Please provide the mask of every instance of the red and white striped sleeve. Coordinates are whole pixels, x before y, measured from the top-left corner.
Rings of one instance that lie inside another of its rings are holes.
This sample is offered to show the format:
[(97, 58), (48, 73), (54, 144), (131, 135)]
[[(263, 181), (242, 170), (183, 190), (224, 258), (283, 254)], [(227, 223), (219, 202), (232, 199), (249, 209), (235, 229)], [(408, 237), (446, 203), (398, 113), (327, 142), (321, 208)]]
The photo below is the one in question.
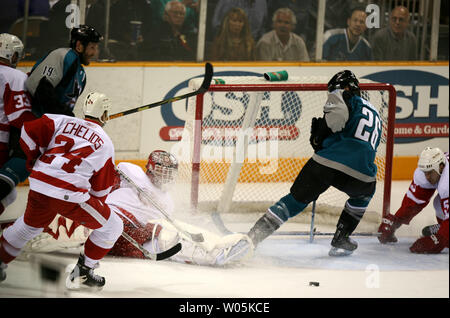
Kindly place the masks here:
[(424, 173), (419, 169), (415, 169), (414, 177), (403, 199), (401, 206), (395, 215), (399, 220), (402, 224), (409, 224), (412, 219), (427, 206), (431, 198), (436, 190), (436, 186), (429, 183), (426, 179)]
[(20, 144), (23, 150), (27, 157), (27, 169), (29, 163), (33, 162), (41, 153), (41, 149), (47, 147), (53, 136), (55, 132), (55, 122), (44, 114), (41, 118), (31, 121), (25, 122), (22, 128), (21, 133)]
[(103, 167), (94, 173), (90, 180), (91, 187), (90, 194), (104, 201), (111, 190), (115, 184), (116, 180), (116, 176), (115, 167), (113, 161), (114, 160), (111, 156), (105, 163)]

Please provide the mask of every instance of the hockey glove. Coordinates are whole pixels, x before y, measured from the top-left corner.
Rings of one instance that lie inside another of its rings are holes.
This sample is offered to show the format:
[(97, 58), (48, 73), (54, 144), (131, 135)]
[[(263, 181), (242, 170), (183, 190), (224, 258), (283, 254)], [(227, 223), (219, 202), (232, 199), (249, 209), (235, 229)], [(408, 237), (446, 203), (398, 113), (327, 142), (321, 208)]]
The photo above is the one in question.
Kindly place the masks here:
[(394, 234), (397, 228), (398, 229), (401, 225), (401, 224), (398, 220), (398, 219), (395, 215), (389, 214), (387, 217), (382, 219), (382, 222), (378, 229), (378, 231), (382, 235), (378, 236), (378, 240), (383, 244), (390, 243), (395, 243), (398, 241)]
[(438, 233), (430, 236), (422, 237), (417, 240), (413, 244), (410, 248), (411, 253), (430, 254), (437, 254), (441, 252), (448, 244), (443, 236)]
[(326, 139), (332, 133), (331, 129), (327, 126), (326, 120), (323, 117), (319, 118), (314, 118), (316, 117), (312, 118), (311, 126), (311, 130), (310, 143), (316, 153), (319, 150), (323, 149), (322, 144), (325, 138)]

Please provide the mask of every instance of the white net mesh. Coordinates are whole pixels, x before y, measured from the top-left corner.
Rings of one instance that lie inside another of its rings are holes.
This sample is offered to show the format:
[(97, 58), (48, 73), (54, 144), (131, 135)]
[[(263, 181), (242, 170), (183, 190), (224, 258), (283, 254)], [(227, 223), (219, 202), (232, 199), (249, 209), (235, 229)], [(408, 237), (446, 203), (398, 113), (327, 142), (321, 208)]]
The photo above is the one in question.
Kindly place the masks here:
[[(188, 202), (196, 207), (196, 211), (211, 213), (218, 211), (227, 224), (244, 220), (252, 222), (271, 205), (287, 194), (300, 169), (313, 154), (313, 150), (309, 143), (311, 118), (323, 116), (323, 106), (327, 98), (326, 86), (318, 90), (307, 89), (296, 84), (316, 83), (325, 84), (329, 80), (322, 77), (292, 78), (284, 82), (269, 82), (261, 77), (221, 77), (225, 84), (212, 86), (211, 90), (220, 89), (225, 91), (211, 91), (205, 94), (202, 100), (197, 98), (189, 101), (186, 121), (182, 139), (172, 151), (180, 162), (178, 178), (177, 198), (191, 198), (182, 204), (185, 208)], [(381, 221), (385, 181), (386, 149), (386, 138), (389, 98), (389, 94), (380, 85), (380, 90), (362, 91), (362, 96), (368, 100), (378, 109), (383, 121), (383, 136), (377, 152), (376, 164), (378, 168), (376, 193), (369, 206), (360, 228), (367, 224), (371, 224), (364, 229), (371, 230)], [(316, 202), (316, 224), (335, 224), (348, 196), (330, 187)], [(308, 224), (310, 220), (309, 208), (295, 218), (298, 222)], [(190, 83), (191, 89), (197, 89), (202, 81), (194, 79)], [(203, 107), (200, 117), (198, 111), (201, 103)], [(280, 88), (292, 84), (296, 86)]]

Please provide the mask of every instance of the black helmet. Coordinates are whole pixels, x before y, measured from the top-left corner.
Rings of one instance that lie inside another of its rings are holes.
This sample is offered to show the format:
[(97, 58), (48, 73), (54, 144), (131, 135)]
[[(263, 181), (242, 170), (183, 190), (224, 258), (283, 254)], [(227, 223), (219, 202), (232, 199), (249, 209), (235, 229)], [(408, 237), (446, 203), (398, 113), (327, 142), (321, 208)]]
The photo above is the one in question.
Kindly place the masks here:
[(83, 45), (87, 45), (90, 42), (98, 43), (99, 42), (103, 39), (102, 35), (98, 32), (92, 27), (87, 25), (81, 25), (77, 28), (73, 28), (71, 31), (70, 47), (75, 49), (76, 41), (80, 40)]
[(350, 89), (350, 91), (358, 95), (360, 95), (359, 81), (358, 80), (354, 74), (354, 73), (349, 70), (345, 70), (340, 72), (339, 72), (333, 76), (331, 80), (328, 83), (328, 91), (331, 92), (337, 89), (343, 89), (348, 86)]

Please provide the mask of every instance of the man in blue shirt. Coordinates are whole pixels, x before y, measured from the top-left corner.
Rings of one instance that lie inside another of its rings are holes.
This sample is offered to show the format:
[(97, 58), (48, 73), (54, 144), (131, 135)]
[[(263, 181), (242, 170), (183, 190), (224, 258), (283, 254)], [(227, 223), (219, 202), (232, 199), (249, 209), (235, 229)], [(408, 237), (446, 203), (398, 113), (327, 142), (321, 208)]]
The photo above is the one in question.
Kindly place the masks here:
[(89, 65), (91, 59), (98, 55), (98, 44), (103, 37), (93, 28), (87, 25), (80, 25), (80, 28), (72, 28), (71, 33), (70, 48), (59, 48), (52, 51), (38, 61), (34, 65), (26, 82), (26, 87), (32, 96), (32, 109), (34, 114), (39, 117), (45, 113), (62, 114), (70, 116), (74, 116), (73, 109), (78, 98), (81, 94), (86, 84), (86, 74), (82, 65)]
[(346, 202), (337, 224), (337, 228), (331, 243), (330, 256), (350, 255), (357, 247), (357, 243), (349, 237), (353, 232), (362, 218), (375, 192), (377, 168), (374, 162), (377, 148), (380, 142), (382, 127), (382, 123), (378, 111), (367, 101), (360, 97), (359, 81), (351, 71), (346, 70), (336, 74), (328, 83), (328, 98), (324, 108), (324, 115), (320, 118), (313, 118), (312, 122), (310, 142), (315, 152), (302, 169), (291, 187), (290, 192), (269, 208), (267, 212), (258, 220), (248, 234), (255, 246), (274, 232), (286, 221), (302, 212), (310, 202), (314, 201), (331, 186), (347, 194), (349, 198)]
[(324, 33), (323, 56), (323, 60), (332, 60), (352, 61), (365, 60), (363, 61), (373, 60), (372, 49), (369, 43), (362, 35), (366, 29), (366, 20), (367, 16), (363, 8), (356, 7), (352, 10), (350, 16), (347, 20), (347, 29), (331, 29)]

